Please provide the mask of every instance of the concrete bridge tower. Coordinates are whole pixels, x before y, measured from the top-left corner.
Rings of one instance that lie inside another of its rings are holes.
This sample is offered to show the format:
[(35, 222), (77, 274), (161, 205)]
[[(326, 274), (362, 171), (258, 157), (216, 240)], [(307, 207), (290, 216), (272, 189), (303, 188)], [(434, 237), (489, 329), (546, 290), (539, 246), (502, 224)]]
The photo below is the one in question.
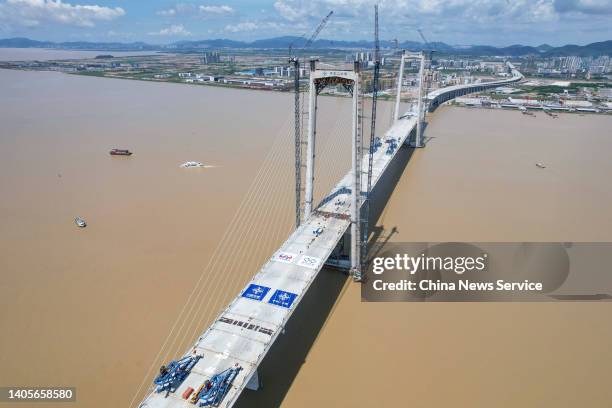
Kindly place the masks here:
[(354, 61), (353, 70), (325, 69), (317, 69), (315, 60), (310, 60), (309, 107), (308, 130), (306, 152), (306, 159), (304, 219), (308, 219), (313, 211), (313, 194), (315, 158), (317, 103), (318, 96), (325, 87), (341, 85), (352, 95), (352, 172), (353, 178), (351, 188), (351, 272), (357, 280), (361, 278), (361, 210), (362, 199), (361, 195), (362, 183), (362, 145), (360, 83), (359, 63)]
[(401, 92), (406, 60), (419, 60), (419, 67), (417, 99), (417, 108), (415, 113), (417, 117), (417, 126), (414, 143), (413, 142), (412, 147), (423, 147), (422, 138), (423, 125), (425, 110), (426, 110), (424, 100), (427, 96), (425, 93), (424, 83), (425, 79), (425, 55), (423, 52), (419, 53), (410, 53), (402, 52), (400, 59), (400, 64), (398, 76), (397, 90), (394, 114), (394, 120), (397, 121), (400, 117), (400, 112)]

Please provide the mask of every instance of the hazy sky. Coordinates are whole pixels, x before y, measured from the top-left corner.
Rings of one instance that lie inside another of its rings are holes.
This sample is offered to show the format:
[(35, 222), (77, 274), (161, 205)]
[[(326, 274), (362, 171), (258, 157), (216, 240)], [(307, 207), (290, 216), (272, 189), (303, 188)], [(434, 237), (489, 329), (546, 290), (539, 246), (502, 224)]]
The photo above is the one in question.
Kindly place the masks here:
[[(373, 0), (224, 0), (212, 1), (126, 0), (0, 0), (0, 38), (20, 36), (41, 40), (66, 41), (143, 41), (151, 43), (164, 43), (187, 39), (227, 38), (246, 41), (283, 35), (299, 35), (312, 32), (322, 17), (331, 10), (336, 12), (320, 38), (341, 39), (371, 39), (373, 30)], [(379, 0), (380, 10), (381, 39), (420, 40), (415, 28), (420, 27), (430, 41), (443, 41), (450, 44), (475, 44), (508, 45), (518, 43), (529, 45), (549, 44), (560, 45), (571, 43), (581, 44), (612, 39), (612, 0)]]

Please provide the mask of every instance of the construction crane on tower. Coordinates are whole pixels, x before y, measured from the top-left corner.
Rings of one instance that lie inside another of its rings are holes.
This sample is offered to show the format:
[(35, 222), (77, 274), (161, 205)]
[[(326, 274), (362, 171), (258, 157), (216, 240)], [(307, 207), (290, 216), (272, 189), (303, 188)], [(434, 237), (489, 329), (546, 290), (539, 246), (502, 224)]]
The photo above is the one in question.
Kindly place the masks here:
[[(293, 64), (294, 72), (294, 118), (295, 122), (294, 126), (295, 160), (295, 227), (297, 228), (301, 223), (301, 170), (302, 166), (301, 161), (302, 156), (301, 149), (301, 128), (300, 124), (301, 120), (300, 101), (300, 69), (299, 54), (293, 55), (292, 50), (292, 43), (289, 47), (289, 63)], [(330, 11), (322, 20), (314, 32), (301, 48), (300, 51), (304, 50), (312, 44), (332, 16), (333, 11)]]
[[(375, 22), (374, 37), (374, 68), (372, 84), (371, 126), (370, 133), (367, 181), (367, 188), (363, 205), (363, 214), (361, 230), (362, 234), (361, 239), (361, 257), (362, 271), (365, 267), (365, 261), (367, 257), (367, 251), (369, 231), (370, 196), (372, 185), (372, 171), (374, 148), (376, 141), (375, 131), (376, 129), (376, 116), (378, 89), (381, 62), (379, 36), (378, 7), (378, 3), (374, 7), (374, 18)], [(360, 281), (361, 276), (355, 278)]]
[(421, 37), (422, 41), (423, 39), (423, 44), (425, 44), (426, 49), (423, 51), (426, 53), (429, 60), (430, 62), (433, 58), (433, 53), (437, 51), (435, 50), (434, 50), (432, 45), (429, 44), (429, 42), (423, 33), (420, 28), (417, 28), (417, 31)]
[(425, 37), (421, 29), (419, 28), (417, 28), (417, 32), (418, 32), (422, 40), (426, 47), (425, 53), (427, 51), (429, 60), (431, 61), (432, 57), (432, 55), (434, 51)]
[(433, 48), (427, 40), (420, 28), (416, 29), (420, 36), (426, 48), (424, 51), (423, 51), (426, 57), (426, 62), (425, 66), (426, 70), (425, 75), (425, 84), (426, 82), (425, 90), (427, 94), (431, 86), (432, 78), (431, 68), (434, 50)]

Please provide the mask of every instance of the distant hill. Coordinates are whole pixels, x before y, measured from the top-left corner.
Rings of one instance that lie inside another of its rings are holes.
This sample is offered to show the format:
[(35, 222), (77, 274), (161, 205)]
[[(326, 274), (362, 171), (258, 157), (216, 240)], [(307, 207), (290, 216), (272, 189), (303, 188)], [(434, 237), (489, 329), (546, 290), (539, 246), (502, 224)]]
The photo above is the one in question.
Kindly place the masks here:
[(564, 56), (578, 56), (585, 57), (589, 56), (612, 55), (612, 40), (593, 43), (583, 46), (573, 45), (566, 45), (561, 47), (553, 48), (547, 51), (545, 55)]
[(52, 48), (55, 44), (51, 42), (43, 42), (29, 39), (25, 38), (11, 38), (7, 39), (0, 39), (0, 47), (9, 48)]
[(159, 48), (156, 46), (147, 44), (143, 42), (123, 43), (111, 42), (113, 43), (79, 42), (65, 42), (57, 44), (60, 48), (75, 49), (100, 50), (121, 50), (125, 49), (134, 50), (153, 50)]
[(58, 43), (46, 41), (38, 41), (25, 38), (10, 38), (8, 39), (0, 39), (0, 47), (5, 48), (46, 48), (65, 49), (88, 50), (152, 50), (159, 49), (159, 46), (151, 45), (142, 42), (126, 43), (85, 42), (66, 42)]
[(182, 49), (205, 48), (243, 48), (245, 43), (241, 42), (227, 39), (214, 39), (212, 40), (186, 41), (182, 41), (170, 44), (166, 46), (160, 46), (160, 48), (177, 48)]
[[(212, 48), (273, 49), (288, 49), (290, 45), (295, 49), (303, 47), (306, 41), (305, 37), (283, 36), (246, 42), (224, 39), (216, 39), (189, 41), (181, 41), (163, 45), (153, 45), (142, 42), (125, 43), (109, 42), (63, 42), (59, 43), (21, 38), (0, 39), (0, 47), (7, 48), (46, 48), (119, 51), (150, 50), (166, 51), (171, 50), (192, 50)], [(454, 46), (441, 42), (433, 42), (426, 46), (421, 42), (405, 41), (399, 44), (400, 48), (412, 51), (431, 50), (444, 54), (479, 56), (510, 56), (541, 55), (546, 57), (575, 55), (584, 57), (605, 55), (612, 56), (612, 40), (582, 45), (567, 45), (555, 48), (545, 43), (536, 47), (520, 45), (513, 45), (506, 47), (497, 47), (485, 45)], [(372, 41), (359, 40), (352, 41), (320, 39), (311, 44), (311, 49), (349, 49), (362, 50), (373, 49)], [(391, 49), (395, 47), (394, 41), (382, 40), (381, 47)]]
[(548, 44), (542, 44), (534, 48), (541, 52), (545, 52), (549, 51), (554, 48)]

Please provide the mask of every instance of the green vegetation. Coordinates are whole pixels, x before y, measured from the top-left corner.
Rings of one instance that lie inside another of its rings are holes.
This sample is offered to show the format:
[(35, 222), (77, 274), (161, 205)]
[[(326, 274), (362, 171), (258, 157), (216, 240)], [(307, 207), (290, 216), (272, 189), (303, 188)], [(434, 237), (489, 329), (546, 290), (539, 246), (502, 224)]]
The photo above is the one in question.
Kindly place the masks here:
[[(542, 86), (525, 86), (521, 87), (521, 90), (526, 93), (535, 93), (539, 95), (561, 94), (566, 90), (570, 92), (569, 88), (553, 85), (546, 85)], [(573, 88), (572, 93), (576, 92)]]
[(524, 93), (533, 93), (544, 96), (552, 94), (561, 94), (566, 91), (571, 94), (575, 94), (579, 90), (583, 88), (591, 88), (595, 90), (601, 88), (612, 88), (612, 83), (602, 82), (571, 82), (569, 86), (565, 87), (556, 85), (528, 86), (522, 86), (521, 89)]
[(571, 82), (569, 88), (573, 89), (586, 88), (612, 88), (612, 83), (604, 82)]
[[(501, 94), (492, 93), (490, 94), (489, 95), (490, 99), (495, 100), (505, 100), (507, 99), (509, 95), (505, 95)], [(510, 96), (512, 96), (511, 94)]]

